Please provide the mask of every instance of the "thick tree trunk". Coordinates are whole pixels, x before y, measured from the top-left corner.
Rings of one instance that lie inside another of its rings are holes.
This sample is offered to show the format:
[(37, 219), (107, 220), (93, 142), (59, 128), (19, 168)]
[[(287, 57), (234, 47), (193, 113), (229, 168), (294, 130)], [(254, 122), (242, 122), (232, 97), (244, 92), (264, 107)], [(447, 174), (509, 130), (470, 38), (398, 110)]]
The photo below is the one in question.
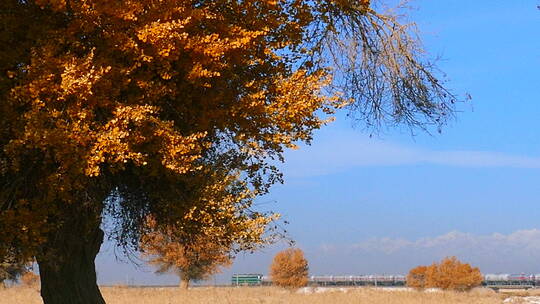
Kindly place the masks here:
[(187, 290), (189, 287), (189, 279), (180, 278), (182, 279), (180, 279), (180, 283), (179, 287), (184, 290)]
[(72, 229), (67, 229), (64, 227), (57, 232), (53, 240), (49, 240), (44, 254), (37, 257), (39, 267), (41, 282), (41, 295), (45, 304), (106, 304), (97, 285), (95, 266), (95, 259), (102, 243), (104, 234), (99, 227), (99, 223), (95, 223), (93, 229), (80, 229), (70, 225)]

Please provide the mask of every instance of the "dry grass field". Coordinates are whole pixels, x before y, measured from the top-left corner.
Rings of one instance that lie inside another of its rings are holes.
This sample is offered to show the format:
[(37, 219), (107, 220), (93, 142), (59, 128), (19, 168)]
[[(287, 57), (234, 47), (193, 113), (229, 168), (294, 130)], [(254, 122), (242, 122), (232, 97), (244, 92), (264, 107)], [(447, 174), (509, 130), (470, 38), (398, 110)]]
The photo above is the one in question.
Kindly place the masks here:
[[(365, 304), (425, 304), (429, 303), (438, 304), (500, 304), (510, 296), (507, 294), (498, 294), (488, 290), (475, 291), (468, 293), (442, 292), (392, 291), (377, 289), (362, 288), (354, 289), (331, 289), (324, 292), (303, 293), (290, 292), (282, 289), (274, 288), (197, 288), (185, 291), (174, 288), (138, 288), (104, 287), (102, 291), (108, 304), (212, 304), (216, 303), (233, 304), (281, 304), (285, 303), (312, 304), (321, 304), (325, 303), (336, 304), (360, 303)], [(15, 287), (0, 290), (0, 304), (42, 304), (38, 289)], [(529, 303), (518, 299), (507, 303)]]

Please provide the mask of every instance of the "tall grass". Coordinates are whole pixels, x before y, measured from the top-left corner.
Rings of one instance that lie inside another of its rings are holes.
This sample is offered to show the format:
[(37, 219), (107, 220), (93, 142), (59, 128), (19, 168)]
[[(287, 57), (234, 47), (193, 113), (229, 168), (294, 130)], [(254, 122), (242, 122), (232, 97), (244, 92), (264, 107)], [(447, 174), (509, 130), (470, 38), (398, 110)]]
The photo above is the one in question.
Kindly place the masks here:
[[(449, 292), (386, 291), (378, 289), (362, 288), (342, 290), (336, 289), (322, 293), (301, 294), (276, 288), (194, 288), (186, 291), (175, 288), (137, 288), (105, 287), (101, 289), (108, 304), (212, 304), (216, 303), (233, 304), (281, 304), (285, 303), (306, 304), (321, 304), (325, 303), (336, 304), (360, 303), (365, 304), (425, 304), (429, 303), (438, 304), (483, 304), (502, 303), (504, 295), (488, 292), (471, 292), (467, 293)], [(0, 291), (0, 304), (42, 304), (38, 288), (13, 287)]]

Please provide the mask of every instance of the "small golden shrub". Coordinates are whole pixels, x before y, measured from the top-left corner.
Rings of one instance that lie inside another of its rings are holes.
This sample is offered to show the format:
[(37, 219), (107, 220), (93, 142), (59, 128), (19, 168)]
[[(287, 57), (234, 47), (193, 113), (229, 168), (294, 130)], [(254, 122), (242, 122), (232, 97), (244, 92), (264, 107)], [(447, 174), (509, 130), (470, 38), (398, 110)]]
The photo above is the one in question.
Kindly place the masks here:
[(481, 285), (483, 279), (478, 267), (473, 267), (467, 263), (462, 263), (455, 257), (447, 257), (440, 262), (439, 264), (435, 263), (430, 266), (421, 266), (411, 269), (407, 277), (407, 285), (416, 288), (440, 288), (446, 290), (450, 290), (465, 291)]
[(277, 253), (270, 268), (270, 274), (272, 282), (277, 286), (288, 288), (299, 288), (307, 285), (308, 279), (308, 263), (304, 256), (303, 250), (296, 248), (290, 248)]

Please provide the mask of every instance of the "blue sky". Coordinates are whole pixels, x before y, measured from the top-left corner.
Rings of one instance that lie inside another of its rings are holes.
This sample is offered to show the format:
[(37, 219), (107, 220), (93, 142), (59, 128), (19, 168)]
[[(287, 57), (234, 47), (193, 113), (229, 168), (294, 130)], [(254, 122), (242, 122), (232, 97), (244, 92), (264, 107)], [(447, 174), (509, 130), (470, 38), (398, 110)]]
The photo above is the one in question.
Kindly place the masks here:
[[(286, 227), (290, 235), (306, 252), (312, 274), (404, 273), (410, 268), (419, 264), (428, 264), (447, 255), (455, 255), (480, 267), (483, 272), (517, 272), (540, 273), (540, 155), (538, 85), (540, 81), (540, 42), (536, 37), (540, 22), (540, 11), (536, 10), (537, 1), (515, 0), (418, 0), (412, 2), (411, 20), (417, 21), (427, 48), (432, 55), (441, 55), (443, 59), (438, 65), (447, 75), (450, 88), (459, 95), (472, 94), (472, 102), (459, 105), (460, 114), (439, 134), (432, 136), (418, 132), (413, 138), (406, 129), (389, 129), (372, 139), (339, 113), (334, 123), (317, 132), (312, 145), (287, 153), (287, 162), (282, 166), (286, 181), (258, 200), (260, 208), (275, 210), (291, 223)], [(105, 244), (97, 260), (98, 278), (101, 283), (175, 284), (178, 278), (166, 275), (157, 276), (149, 269), (115, 261), (111, 244)], [(216, 277), (216, 282), (225, 283), (233, 272), (266, 273), (274, 253), (287, 245), (279, 243), (253, 255), (240, 255), (232, 267)]]

